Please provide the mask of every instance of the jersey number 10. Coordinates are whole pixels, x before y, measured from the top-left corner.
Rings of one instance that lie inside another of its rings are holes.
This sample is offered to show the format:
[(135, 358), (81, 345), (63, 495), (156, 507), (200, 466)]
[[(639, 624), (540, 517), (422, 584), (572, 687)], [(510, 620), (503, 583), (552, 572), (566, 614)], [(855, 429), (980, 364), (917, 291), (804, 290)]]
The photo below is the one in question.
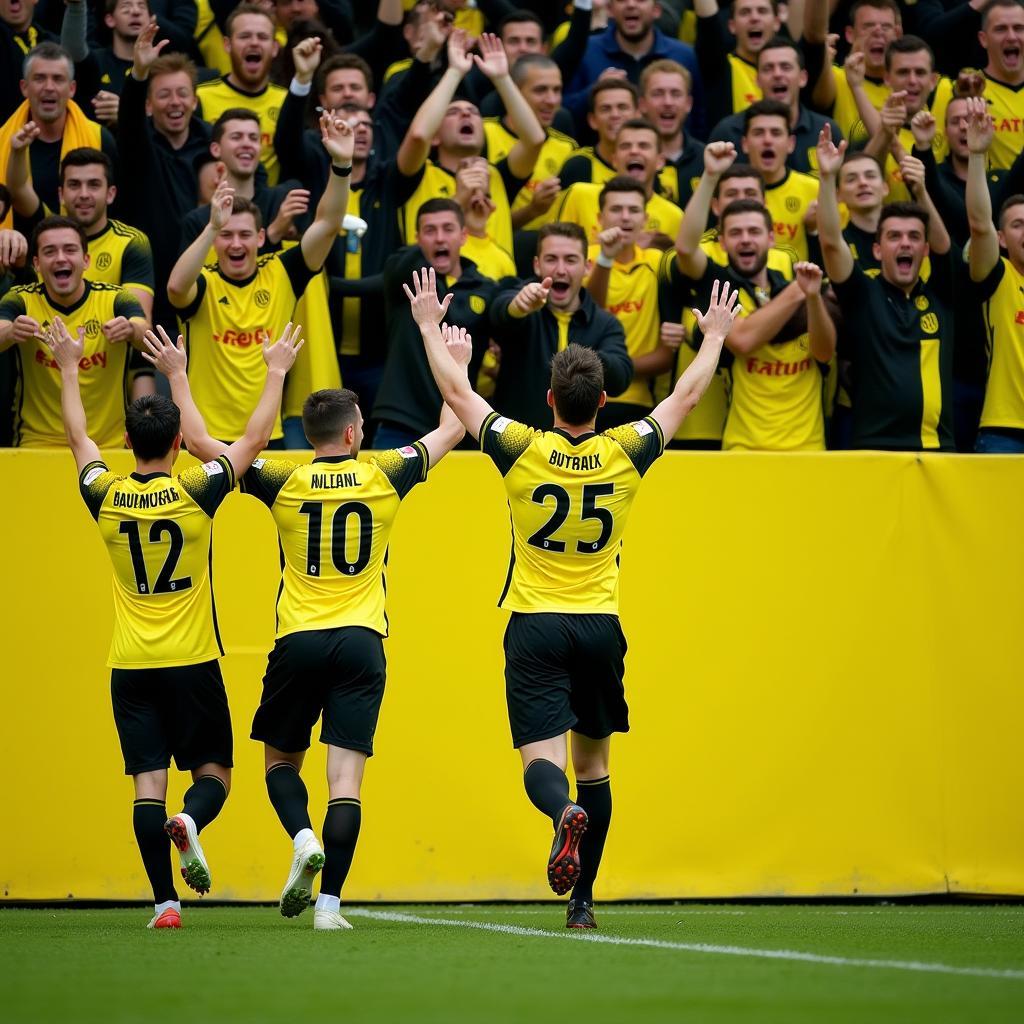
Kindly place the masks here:
[[(368, 506), (361, 502), (349, 501), (338, 506), (331, 520), (331, 557), (335, 570), (344, 575), (354, 575), (363, 571), (369, 563), (371, 555), (373, 524), (371, 512)], [(306, 561), (306, 575), (321, 576), (321, 543), (323, 520), (323, 502), (305, 501), (299, 508), (299, 514), (309, 516)], [(358, 547), (354, 562), (347, 559), (348, 522), (353, 515), (358, 521)]]

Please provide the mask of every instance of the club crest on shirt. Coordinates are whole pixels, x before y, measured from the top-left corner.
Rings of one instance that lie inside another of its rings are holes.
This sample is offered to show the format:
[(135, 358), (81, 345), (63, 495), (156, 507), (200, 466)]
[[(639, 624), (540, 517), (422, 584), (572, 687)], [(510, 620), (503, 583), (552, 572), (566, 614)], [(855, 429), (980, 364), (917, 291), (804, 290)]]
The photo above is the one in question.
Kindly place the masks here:
[(99, 270), (106, 270), (111, 266), (113, 261), (110, 253), (104, 252), (99, 254), (96, 261), (96, 265)]
[(254, 299), (257, 306), (261, 308), (265, 308), (269, 306), (271, 300), (271, 296), (269, 291), (265, 289), (258, 289), (255, 294)]
[(478, 315), (482, 314), (485, 309), (485, 301), (480, 295), (471, 295), (469, 298), (469, 304), (472, 311)]
[(798, 212), (800, 208), (800, 200), (794, 196), (786, 197), (785, 204), (786, 210), (789, 212), (794, 213)]
[(915, 300), (915, 306), (917, 310), (923, 312), (928, 309), (929, 303), (928, 298), (924, 295), (918, 295)]
[(920, 324), (921, 328), (925, 333), (932, 334), (937, 333), (939, 326), (939, 321), (937, 316), (933, 313), (927, 313), (921, 317)]

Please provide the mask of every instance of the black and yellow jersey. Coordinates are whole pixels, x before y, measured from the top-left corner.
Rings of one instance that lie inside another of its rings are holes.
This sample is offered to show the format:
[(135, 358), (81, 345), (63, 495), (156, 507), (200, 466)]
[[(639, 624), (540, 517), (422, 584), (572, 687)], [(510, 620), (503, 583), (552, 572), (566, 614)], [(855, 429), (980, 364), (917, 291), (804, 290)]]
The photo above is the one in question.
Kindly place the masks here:
[[(120, 315), (137, 322), (146, 321), (136, 296), (115, 285), (87, 281), (81, 300), (67, 307), (51, 300), (42, 282), (15, 288), (0, 300), (0, 321), (13, 322), (20, 314), (34, 318), (44, 329), (59, 315), (73, 336), (84, 328), (84, 349), (79, 365), (79, 384), (90, 435), (99, 447), (123, 447), (126, 393), (131, 347), (128, 342), (109, 343), (102, 331), (103, 324)], [(61, 408), (61, 371), (48, 346), (39, 338), (13, 346), (18, 374), (15, 404), (14, 439), (17, 446), (67, 448)]]
[(1003, 256), (985, 281), (973, 286), (982, 302), (989, 352), (989, 369), (980, 424), (983, 428), (1024, 430), (1024, 274)]
[[(577, 147), (575, 140), (552, 128), (546, 128), (546, 137), (530, 178), (512, 200), (512, 211), (518, 210), (528, 205), (539, 182), (558, 175), (567, 158)], [(486, 143), (486, 155), (490, 163), (495, 164), (506, 158), (519, 139), (502, 122), (501, 117), (486, 118), (484, 124)], [(537, 229), (550, 219), (549, 215), (556, 206), (553, 202), (547, 214), (535, 218), (522, 227), (526, 229)]]
[(230, 58), (224, 47), (224, 37), (217, 24), (209, 0), (193, 0), (197, 8), (197, 22), (194, 34), (196, 45), (206, 66), (225, 75), (231, 71)]
[[(555, 219), (579, 224), (588, 235), (588, 244), (595, 243), (601, 230), (599, 198), (603, 185), (580, 182), (571, 186), (563, 196)], [(663, 233), (671, 239), (675, 238), (682, 224), (683, 212), (678, 206), (654, 192), (646, 202), (647, 221), (645, 231)]]
[(795, 262), (808, 259), (808, 244), (804, 219), (811, 204), (817, 200), (818, 182), (816, 178), (800, 172), (787, 169), (784, 179), (773, 185), (766, 185), (765, 202), (773, 220), (775, 233), (775, 247), (783, 251)]
[(352, 626), (366, 627), (386, 637), (388, 629), (385, 605), (387, 549), (391, 530), (402, 499), (427, 475), (428, 455), (420, 442), (404, 448), (373, 453), (365, 462), (348, 455), (315, 458), (310, 465), (275, 459), (257, 459), (241, 481), (242, 490), (268, 505), (277, 526), (282, 556), (282, 582), (277, 604), (277, 638), (296, 632)]
[[(660, 323), (658, 299), (659, 286), (658, 273), (664, 253), (656, 248), (640, 249), (634, 246), (630, 261), (623, 263), (615, 260), (610, 272), (605, 309), (619, 320), (624, 329), (627, 352), (632, 360), (653, 353), (660, 343)], [(628, 403), (653, 408), (653, 398), (650, 378), (635, 376), (624, 392), (607, 400), (611, 403)], [(593, 263), (600, 253), (600, 245), (590, 245), (588, 257)]]
[(484, 421), (479, 434), (481, 449), (493, 460), (503, 477), (510, 509), (513, 538), (512, 560), (499, 606), (510, 611), (528, 613), (618, 614), (619, 553), (626, 521), (642, 477), (665, 448), (661, 428), (653, 418), (575, 438), (560, 430), (540, 431), (492, 412)]
[(516, 276), (516, 268), (513, 256), (488, 236), (483, 238), (469, 234), (461, 249), (461, 256), (470, 260), (475, 264), (481, 275), (495, 281), (508, 277)]
[[(869, 139), (869, 134), (863, 122), (851, 89), (847, 81), (845, 69), (834, 65), (833, 70), (836, 92), (831, 114), (851, 148), (863, 148)], [(880, 111), (891, 91), (883, 81), (865, 77), (864, 92), (874, 108)], [(940, 127), (945, 123), (940, 121)]]
[[(293, 320), (297, 302), (314, 275), (307, 268), (299, 246), (284, 251), (259, 257), (255, 273), (242, 281), (226, 277), (215, 264), (203, 268), (197, 282), (197, 296), (187, 308), (177, 310), (189, 350), (189, 378), (193, 396), (212, 436), (230, 443), (243, 435), (247, 421), (262, 394), (267, 370), (261, 354), (264, 337), (277, 338), (287, 323)], [(272, 439), (283, 436), (279, 416), (273, 430)]]
[(732, 112), (738, 113), (746, 110), (749, 106), (763, 98), (763, 93), (757, 82), (757, 64), (744, 59), (734, 52), (730, 52), (727, 56), (729, 65), (732, 102)]
[(1009, 169), (1017, 157), (1024, 149), (1024, 82), (1013, 87), (986, 75), (985, 88), (983, 95), (994, 123), (994, 137), (989, 153), (990, 168)]
[(199, 112), (203, 120), (211, 124), (215, 123), (222, 113), (229, 109), (242, 107), (255, 112), (259, 117), (261, 141), (261, 151), (260, 160), (267, 173), (268, 184), (277, 185), (280, 174), (279, 162), (273, 144), (276, 126), (281, 107), (287, 94), (287, 89), (270, 82), (258, 93), (251, 93), (233, 86), (225, 75), (218, 79), (200, 84), (196, 87), (196, 95), (201, 108)]
[(155, 286), (153, 255), (148, 237), (134, 228), (117, 220), (110, 219), (102, 232), (88, 238), (88, 249), (90, 264), (84, 274), (86, 280), (120, 286), (127, 289), (137, 289), (153, 295)]
[(559, 171), (563, 191), (576, 183), (604, 184), (619, 173), (594, 148), (589, 146), (580, 148), (569, 154)]
[(218, 632), (212, 582), (212, 517), (234, 486), (234, 475), (229, 459), (224, 456), (173, 477), (164, 473), (117, 475), (99, 461), (85, 466), (80, 476), (80, 491), (99, 528), (113, 566), (114, 628), (108, 663), (111, 668), (136, 669), (193, 665), (224, 655)]

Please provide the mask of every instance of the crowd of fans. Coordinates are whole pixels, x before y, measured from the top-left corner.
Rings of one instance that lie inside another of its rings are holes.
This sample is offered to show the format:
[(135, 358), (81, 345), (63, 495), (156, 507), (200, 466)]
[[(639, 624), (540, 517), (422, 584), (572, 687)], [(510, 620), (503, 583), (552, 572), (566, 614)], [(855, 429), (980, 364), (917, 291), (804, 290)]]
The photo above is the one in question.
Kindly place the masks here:
[(473, 334), (472, 380), (502, 413), (543, 429), (552, 423), (544, 397), (552, 354), (572, 342), (595, 348), (604, 364), (607, 395), (598, 429), (644, 417), (694, 357), (700, 338), (691, 310), (704, 305), (716, 278), (738, 286), (743, 307), (712, 387), (671, 444), (680, 448), (777, 450), (870, 449), (1024, 452), (1024, 0), (516, 0), (0, 0), (0, 445), (63, 447), (59, 374), (40, 333), (56, 314), (85, 339), (81, 392), (97, 443), (122, 445), (125, 402), (164, 386), (140, 354), (150, 326), (187, 337), (193, 391), (216, 437), (237, 439), (262, 386), (261, 340), (299, 321), (307, 342), (288, 380), (274, 446), (307, 447), (297, 414), (310, 390), (343, 385), (358, 392), (373, 447), (401, 447), (435, 427), (441, 404), (401, 284), (428, 265), (454, 296), (448, 317)]

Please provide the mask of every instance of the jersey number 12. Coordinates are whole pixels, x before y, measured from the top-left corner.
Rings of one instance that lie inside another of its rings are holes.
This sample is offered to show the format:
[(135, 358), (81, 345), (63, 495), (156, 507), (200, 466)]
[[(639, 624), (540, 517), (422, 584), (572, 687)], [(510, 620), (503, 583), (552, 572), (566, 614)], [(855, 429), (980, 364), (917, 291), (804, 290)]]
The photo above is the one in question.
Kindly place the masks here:
[(138, 521), (122, 521), (119, 525), (119, 532), (126, 535), (138, 594), (157, 594), (174, 592), (189, 589), (193, 586), (191, 576), (173, 578), (184, 544), (183, 532), (176, 521), (165, 519), (153, 521), (149, 531), (148, 539), (151, 544), (159, 544), (166, 534), (169, 541), (167, 554), (154, 586), (150, 587)]

